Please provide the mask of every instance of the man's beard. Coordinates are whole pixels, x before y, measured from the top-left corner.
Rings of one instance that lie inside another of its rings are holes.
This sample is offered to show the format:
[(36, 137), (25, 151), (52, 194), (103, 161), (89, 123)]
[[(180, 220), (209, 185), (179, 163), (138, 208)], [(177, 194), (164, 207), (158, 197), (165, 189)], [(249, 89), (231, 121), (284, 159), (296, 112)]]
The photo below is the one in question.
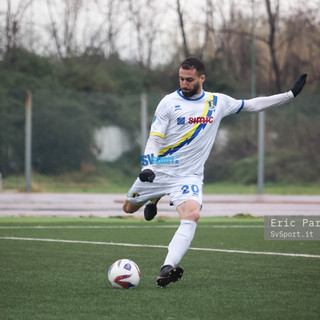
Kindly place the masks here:
[(197, 94), (199, 87), (199, 83), (197, 83), (192, 90), (186, 91), (185, 91), (181, 88), (183, 95), (188, 98), (193, 96), (193, 95)]

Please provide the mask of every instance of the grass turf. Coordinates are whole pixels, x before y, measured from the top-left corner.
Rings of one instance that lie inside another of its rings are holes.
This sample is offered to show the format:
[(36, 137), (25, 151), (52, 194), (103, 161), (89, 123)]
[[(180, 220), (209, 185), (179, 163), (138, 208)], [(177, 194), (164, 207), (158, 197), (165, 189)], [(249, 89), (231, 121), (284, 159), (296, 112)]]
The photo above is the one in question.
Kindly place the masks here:
[[(1, 319), (119, 319), (123, 318), (144, 319), (318, 319), (320, 309), (319, 304), (319, 286), (320, 262), (318, 258), (256, 255), (235, 253), (189, 250), (181, 262), (185, 270), (182, 280), (163, 289), (159, 288), (155, 285), (155, 280), (167, 251), (162, 248), (131, 247), (74, 243), (55, 243), (49, 242), (8, 240), (0, 239), (0, 269), (1, 273), (0, 288)], [(0, 237), (6, 236), (125, 243), (168, 245), (179, 221), (162, 219), (147, 223), (139, 219), (31, 218), (0, 218)], [(320, 255), (319, 241), (263, 241), (263, 219), (208, 218), (200, 220), (192, 248), (208, 248), (312, 254)], [(139, 286), (132, 290), (115, 290), (107, 283), (107, 272), (110, 265), (120, 258), (128, 258), (134, 260), (139, 266), (142, 274)], [(29, 228), (38, 225), (52, 227), (76, 226), (81, 228)], [(216, 228), (221, 226), (242, 225), (251, 228)], [(96, 226), (100, 228), (85, 228), (89, 226)], [(24, 227), (17, 229), (11, 228), (16, 226)]]
[[(122, 193), (126, 194), (130, 185), (134, 182), (135, 177), (131, 178), (126, 176), (115, 181), (105, 178), (105, 175), (90, 175), (79, 172), (74, 172), (69, 174), (50, 176), (33, 173), (31, 187), (34, 192), (65, 192), (70, 193), (74, 192), (79, 193)], [(297, 182), (292, 184), (270, 183), (264, 183), (264, 194), (279, 194), (286, 195), (290, 194), (305, 195), (318, 195), (320, 192), (320, 186), (319, 182), (313, 183), (301, 183)], [(205, 181), (203, 191), (206, 194), (258, 194), (258, 188), (256, 184), (247, 185), (247, 184), (223, 182), (215, 183), (209, 183)], [(3, 179), (3, 187), (4, 191), (21, 192), (25, 192), (25, 178), (22, 174), (18, 176), (9, 176)]]

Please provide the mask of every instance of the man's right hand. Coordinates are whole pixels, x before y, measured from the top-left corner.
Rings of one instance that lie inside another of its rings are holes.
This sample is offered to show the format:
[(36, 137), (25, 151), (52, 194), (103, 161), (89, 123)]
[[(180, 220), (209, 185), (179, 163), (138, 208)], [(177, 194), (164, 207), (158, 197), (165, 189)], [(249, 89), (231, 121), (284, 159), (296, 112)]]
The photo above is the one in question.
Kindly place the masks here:
[(148, 182), (152, 183), (155, 177), (155, 173), (150, 169), (146, 169), (142, 171), (141, 171), (139, 175), (139, 179), (143, 182)]

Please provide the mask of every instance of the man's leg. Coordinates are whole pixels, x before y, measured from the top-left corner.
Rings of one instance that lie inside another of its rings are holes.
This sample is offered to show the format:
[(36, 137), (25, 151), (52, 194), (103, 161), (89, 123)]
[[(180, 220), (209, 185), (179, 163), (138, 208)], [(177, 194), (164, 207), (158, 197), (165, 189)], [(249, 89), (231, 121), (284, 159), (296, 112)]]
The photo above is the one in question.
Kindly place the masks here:
[(176, 266), (180, 261), (188, 249), (193, 239), (195, 232), (198, 220), (200, 216), (200, 204), (194, 200), (189, 200), (177, 206), (177, 210), (180, 216), (180, 225), (168, 247), (168, 254), (165, 260), (164, 265), (170, 264), (168, 265)]
[[(160, 173), (152, 183), (148, 182), (142, 182), (138, 177), (134, 182), (127, 194), (126, 200), (124, 202), (123, 207), (123, 211), (130, 214), (134, 213), (140, 209), (144, 204), (148, 205), (150, 201), (160, 198), (165, 195), (164, 191), (168, 189), (166, 185), (163, 181)], [(155, 212), (156, 210), (156, 203), (155, 205)]]
[(163, 287), (170, 283), (170, 282), (174, 282), (180, 279), (183, 273), (183, 268), (177, 265), (180, 261), (189, 248), (194, 236), (198, 220), (200, 216), (200, 205), (197, 201), (193, 200), (188, 200), (181, 204), (176, 208), (180, 216), (180, 225), (168, 247), (168, 253), (163, 266), (161, 270), (160, 274), (156, 282), (159, 286)]
[(127, 213), (133, 213), (140, 209), (144, 204), (145, 203), (139, 204), (135, 204), (131, 202), (130, 202), (127, 200), (126, 199), (123, 205), (123, 211)]

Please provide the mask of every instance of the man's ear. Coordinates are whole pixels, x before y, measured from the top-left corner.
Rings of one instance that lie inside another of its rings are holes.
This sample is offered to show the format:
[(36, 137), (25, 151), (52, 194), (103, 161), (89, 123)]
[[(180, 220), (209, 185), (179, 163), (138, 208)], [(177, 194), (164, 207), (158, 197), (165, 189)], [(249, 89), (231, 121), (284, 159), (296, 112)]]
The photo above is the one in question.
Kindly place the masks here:
[(201, 75), (200, 78), (201, 83), (203, 84), (205, 81), (205, 75)]

